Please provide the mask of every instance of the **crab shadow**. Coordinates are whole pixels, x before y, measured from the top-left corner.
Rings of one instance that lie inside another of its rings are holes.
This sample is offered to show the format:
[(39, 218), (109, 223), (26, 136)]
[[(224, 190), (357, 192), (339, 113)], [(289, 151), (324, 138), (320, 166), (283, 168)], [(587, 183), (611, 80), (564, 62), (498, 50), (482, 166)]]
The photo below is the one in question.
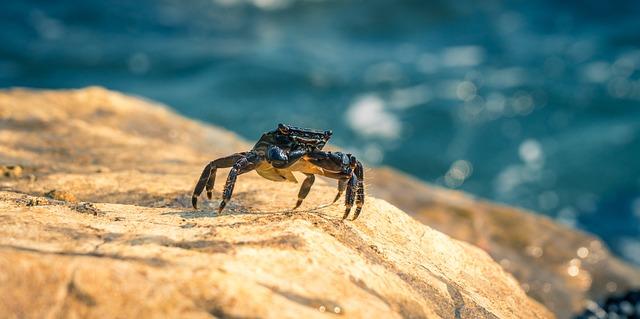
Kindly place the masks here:
[(261, 206), (265, 207), (272, 206), (271, 202), (263, 200), (256, 201), (255, 198), (259, 191), (246, 191), (235, 195), (225, 208), (222, 213), (218, 214), (218, 205), (220, 200), (215, 198), (216, 193), (213, 200), (203, 200), (203, 196), (200, 197), (199, 208), (194, 210), (181, 205), (180, 207), (185, 207), (186, 209), (177, 211), (173, 211), (162, 213), (162, 215), (178, 215), (182, 218), (186, 219), (205, 218), (212, 218), (237, 215), (292, 215), (302, 213), (309, 213), (335, 219), (336, 215), (326, 213), (329, 207), (338, 205), (338, 202), (319, 205), (310, 205), (306, 207), (304, 205), (300, 208), (294, 210), (293, 207), (286, 207), (282, 206), (274, 209), (260, 209)]
[(273, 210), (265, 211), (258, 208), (235, 204), (237, 205), (228, 205), (223, 212), (219, 214), (216, 207), (212, 205), (195, 210), (189, 210), (171, 211), (160, 214), (163, 215), (178, 215), (184, 219), (211, 218), (216, 218), (228, 216), (243, 215), (267, 216), (272, 215), (279, 215), (292, 216), (292, 215), (304, 213), (318, 215), (327, 218), (336, 218), (338, 216), (322, 211), (333, 205), (331, 204), (327, 204), (305, 209), (294, 210), (290, 209)]

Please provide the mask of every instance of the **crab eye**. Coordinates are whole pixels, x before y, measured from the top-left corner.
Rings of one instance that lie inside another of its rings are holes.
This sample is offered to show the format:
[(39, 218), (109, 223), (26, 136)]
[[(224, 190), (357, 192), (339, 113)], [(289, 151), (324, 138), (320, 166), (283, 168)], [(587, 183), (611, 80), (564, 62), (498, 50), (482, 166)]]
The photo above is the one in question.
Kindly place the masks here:
[(324, 136), (325, 140), (328, 140), (332, 135), (333, 134), (331, 130), (328, 130), (324, 132)]

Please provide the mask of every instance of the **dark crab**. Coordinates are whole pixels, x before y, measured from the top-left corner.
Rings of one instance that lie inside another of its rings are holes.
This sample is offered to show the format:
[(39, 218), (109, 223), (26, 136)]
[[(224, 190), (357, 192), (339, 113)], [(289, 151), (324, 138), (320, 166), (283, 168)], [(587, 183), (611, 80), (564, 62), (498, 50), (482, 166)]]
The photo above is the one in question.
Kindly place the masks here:
[(321, 175), (338, 180), (338, 192), (333, 202), (337, 201), (346, 189), (345, 202), (346, 208), (343, 219), (348, 217), (354, 202), (356, 206), (353, 221), (360, 215), (364, 201), (364, 177), (363, 166), (353, 155), (340, 152), (326, 152), (322, 150), (325, 145), (332, 135), (332, 131), (321, 131), (299, 128), (283, 124), (279, 124), (276, 130), (264, 133), (251, 151), (238, 153), (215, 160), (206, 165), (195, 187), (192, 198), (192, 206), (197, 209), (197, 199), (206, 187), (208, 198), (211, 200), (217, 169), (231, 167), (224, 189), (222, 200), (219, 206), (218, 213), (223, 210), (232, 195), (237, 176), (255, 170), (260, 176), (273, 181), (285, 181), (298, 182), (292, 172), (300, 172), (306, 175), (298, 194), (298, 199), (294, 209), (299, 207), (308, 194), (315, 180), (315, 175)]

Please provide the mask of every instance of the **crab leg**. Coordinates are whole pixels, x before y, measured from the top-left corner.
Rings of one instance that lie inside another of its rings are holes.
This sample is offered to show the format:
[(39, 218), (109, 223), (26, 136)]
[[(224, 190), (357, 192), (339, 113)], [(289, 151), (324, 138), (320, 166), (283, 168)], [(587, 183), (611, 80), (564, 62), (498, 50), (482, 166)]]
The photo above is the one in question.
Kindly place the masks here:
[(303, 201), (307, 196), (315, 180), (315, 175), (311, 174), (304, 174), (307, 176), (303, 182), (298, 194), (298, 200), (295, 207), (294, 206), (294, 210), (298, 208), (302, 203)]
[(348, 179), (339, 179), (338, 182), (338, 192), (336, 196), (333, 201), (334, 204), (341, 196), (345, 190), (346, 188)]
[(233, 166), (238, 160), (246, 155), (246, 151), (242, 153), (238, 153), (225, 157), (217, 159), (213, 161), (206, 165), (196, 185), (192, 195), (192, 206), (197, 209), (197, 198), (202, 192), (206, 188), (207, 192), (207, 196), (210, 200), (212, 197), (212, 191), (214, 186), (217, 168), (227, 168)]
[(230, 171), (226, 181), (223, 193), (223, 197), (218, 210), (220, 214), (225, 207), (227, 203), (231, 198), (235, 185), (236, 180), (238, 175), (243, 174), (252, 170), (257, 166), (256, 162), (250, 161), (254, 158), (249, 159), (249, 157), (241, 157), (233, 166)]
[(357, 177), (353, 173), (348, 181), (347, 186), (345, 198), (345, 205), (346, 207), (345, 212), (343, 216), (343, 220), (347, 218), (351, 210), (354, 203), (356, 192), (357, 185), (358, 181)]
[(336, 173), (324, 170), (323, 176), (335, 179), (339, 180), (338, 181), (338, 192), (335, 197), (332, 203), (334, 203), (340, 199), (340, 198), (347, 188), (349, 182), (351, 178), (352, 173)]
[(365, 197), (364, 192), (364, 171), (361, 163), (357, 160), (356, 167), (354, 173), (356, 176), (358, 181), (357, 184), (356, 207), (355, 214), (354, 212), (353, 220), (357, 219), (361, 211), (364, 204)]

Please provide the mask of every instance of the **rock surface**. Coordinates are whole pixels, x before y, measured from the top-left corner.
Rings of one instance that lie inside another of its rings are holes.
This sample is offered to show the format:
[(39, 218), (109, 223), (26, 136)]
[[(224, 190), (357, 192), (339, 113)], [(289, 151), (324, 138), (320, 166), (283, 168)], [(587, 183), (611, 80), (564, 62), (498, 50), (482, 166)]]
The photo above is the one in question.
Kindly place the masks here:
[(335, 184), (319, 180), (300, 211), (292, 212), (298, 185), (269, 182), (252, 173), (239, 178), (234, 198), (223, 215), (217, 217), (210, 201), (199, 212), (188, 208), (189, 193), (204, 164), (213, 157), (246, 149), (246, 144), (231, 133), (184, 119), (165, 109), (140, 100), (97, 88), (73, 91), (40, 91), (12, 90), (0, 93), (0, 165), (21, 167), (20, 174), (4, 174), (0, 182), (0, 313), (15, 317), (226, 317), (233, 318), (266, 317), (327, 317), (332, 316), (394, 318), (548, 318), (553, 317), (543, 306), (528, 298), (517, 282), (482, 250), (426, 227), (385, 201), (369, 197), (359, 220), (341, 222), (342, 205), (325, 205), (335, 194)]
[(600, 301), (613, 293), (619, 294), (640, 287), (640, 271), (612, 256), (602, 241), (591, 235), (562, 226), (545, 217), (518, 209), (476, 199), (464, 193), (430, 186), (394, 170), (382, 168), (369, 175), (370, 193), (387, 200), (426, 224), (457, 239), (471, 243), (486, 251), (520, 282), (529, 295), (542, 303), (560, 318), (569, 318), (581, 312), (595, 301)]

